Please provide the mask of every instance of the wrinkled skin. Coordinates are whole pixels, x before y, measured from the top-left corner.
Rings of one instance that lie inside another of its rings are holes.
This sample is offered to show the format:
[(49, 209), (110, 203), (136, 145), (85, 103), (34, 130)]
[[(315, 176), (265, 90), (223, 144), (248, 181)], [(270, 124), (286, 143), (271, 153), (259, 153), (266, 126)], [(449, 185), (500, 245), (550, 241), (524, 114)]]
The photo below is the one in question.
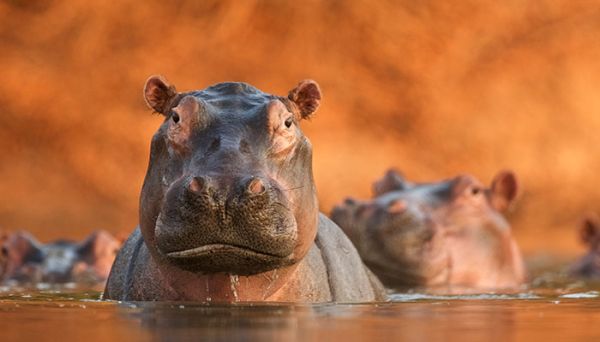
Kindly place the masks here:
[(581, 241), (588, 249), (588, 252), (577, 261), (570, 267), (569, 272), (572, 276), (596, 280), (600, 280), (600, 218), (594, 214), (589, 214), (583, 221), (579, 229), (579, 233)]
[(355, 245), (364, 261), (382, 281), (386, 286), (400, 289), (422, 287), (457, 293), (490, 290), (515, 289), (525, 281), (525, 273), (522, 259), (508, 223), (500, 212), (508, 208), (517, 194), (517, 184), (515, 176), (510, 172), (502, 172), (497, 175), (490, 188), (486, 188), (473, 177), (466, 175), (439, 182), (418, 184), (405, 181), (398, 172), (391, 170), (373, 185), (374, 199), (363, 201), (349, 199), (334, 208), (331, 217), (348, 235)]
[(81, 242), (76, 242), (64, 240), (59, 240), (43, 245), (27, 232), (20, 231), (6, 236), (2, 244), (1, 252), (3, 263), (2, 281), (9, 283), (26, 284), (48, 283), (53, 284), (68, 283), (72, 282), (91, 285), (104, 282), (107, 278), (113, 261), (120, 247), (121, 243), (106, 231), (97, 231), (91, 234)]
[(245, 83), (219, 83), (203, 90), (180, 93), (162, 77), (154, 76), (149, 79), (144, 88), (145, 99), (150, 108), (164, 116), (164, 121), (152, 139), (150, 160), (140, 199), (140, 227), (132, 234), (115, 261), (104, 295), (107, 299), (132, 300), (168, 300), (219, 301), (368, 301), (382, 298), (383, 293), (380, 285), (364, 266), (355, 250), (339, 228), (319, 213), (312, 171), (312, 147), (299, 128), (299, 122), (311, 116), (318, 107), (321, 97), (320, 89), (314, 81), (303, 81), (285, 97), (269, 95)]

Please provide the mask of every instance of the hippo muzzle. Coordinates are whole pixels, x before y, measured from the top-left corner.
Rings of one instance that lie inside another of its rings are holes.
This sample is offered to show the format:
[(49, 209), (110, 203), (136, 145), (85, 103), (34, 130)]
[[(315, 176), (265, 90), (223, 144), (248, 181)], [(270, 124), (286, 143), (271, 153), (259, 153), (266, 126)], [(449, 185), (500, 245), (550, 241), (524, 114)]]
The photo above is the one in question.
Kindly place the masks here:
[(208, 273), (225, 272), (243, 275), (253, 274), (288, 265), (293, 261), (292, 257), (297, 241), (297, 224), (287, 199), (279, 185), (274, 180), (261, 176), (233, 176), (223, 177), (203, 175), (204, 176), (183, 177), (172, 185), (166, 195), (165, 203), (158, 218), (155, 231), (158, 250), (165, 256), (167, 260), (188, 271)]

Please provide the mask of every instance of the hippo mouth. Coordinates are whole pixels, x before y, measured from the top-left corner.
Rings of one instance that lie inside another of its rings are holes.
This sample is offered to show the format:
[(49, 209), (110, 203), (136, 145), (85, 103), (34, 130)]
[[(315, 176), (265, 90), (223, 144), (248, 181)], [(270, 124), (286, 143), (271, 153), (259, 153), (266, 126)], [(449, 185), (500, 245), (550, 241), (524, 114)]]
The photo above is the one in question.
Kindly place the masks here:
[(260, 252), (249, 248), (235, 245), (223, 244), (215, 243), (217, 244), (211, 244), (189, 249), (167, 253), (168, 257), (176, 259), (184, 259), (195, 258), (213, 254), (218, 253), (242, 253), (250, 255), (254, 255), (257, 257), (268, 257), (279, 258), (286, 257), (278, 255), (264, 252)]
[(219, 243), (214, 243), (184, 250), (169, 252), (165, 254), (170, 261), (179, 267), (188, 271), (202, 273), (219, 273), (221, 272), (242, 275), (250, 275), (265, 272), (273, 269), (291, 265), (293, 262), (291, 255), (281, 255), (260, 251), (243, 246)]

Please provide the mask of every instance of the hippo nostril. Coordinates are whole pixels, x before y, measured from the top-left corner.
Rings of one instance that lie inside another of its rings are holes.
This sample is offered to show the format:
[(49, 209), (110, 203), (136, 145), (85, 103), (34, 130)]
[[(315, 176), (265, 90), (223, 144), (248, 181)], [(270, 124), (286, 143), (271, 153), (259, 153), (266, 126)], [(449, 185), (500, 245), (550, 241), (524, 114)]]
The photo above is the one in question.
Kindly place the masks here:
[(394, 200), (388, 204), (387, 209), (388, 213), (393, 214), (397, 214), (401, 213), (405, 211), (407, 206), (406, 202), (403, 200)]
[(206, 188), (208, 183), (206, 178), (202, 176), (198, 176), (193, 178), (190, 182), (189, 186), (189, 190), (195, 193), (199, 193), (203, 192)]
[(250, 194), (257, 195), (264, 193), (266, 189), (263, 183), (260, 179), (256, 178), (254, 178), (248, 183), (247, 190)]

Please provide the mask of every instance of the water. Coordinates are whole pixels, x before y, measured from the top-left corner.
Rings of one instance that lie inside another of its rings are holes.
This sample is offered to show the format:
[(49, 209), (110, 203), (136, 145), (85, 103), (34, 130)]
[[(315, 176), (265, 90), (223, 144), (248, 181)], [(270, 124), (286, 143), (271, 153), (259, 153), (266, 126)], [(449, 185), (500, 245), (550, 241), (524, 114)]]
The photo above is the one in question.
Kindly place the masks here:
[(535, 277), (531, 286), (518, 293), (450, 295), (423, 292), (397, 293), (391, 295), (392, 302), (369, 304), (329, 304), (307, 305), (269, 304), (260, 303), (228, 305), (224, 304), (108, 302), (99, 301), (100, 291), (82, 291), (75, 288), (55, 288), (44, 286), (33, 290), (10, 287), (0, 288), (0, 340), (53, 341), (88, 341), (184, 340), (201, 338), (205, 340), (282, 341), (310, 340), (341, 341), (370, 340), (451, 341), (507, 341), (558, 340), (579, 341), (600, 340), (600, 288), (598, 284), (571, 280), (556, 272), (540, 272)]

